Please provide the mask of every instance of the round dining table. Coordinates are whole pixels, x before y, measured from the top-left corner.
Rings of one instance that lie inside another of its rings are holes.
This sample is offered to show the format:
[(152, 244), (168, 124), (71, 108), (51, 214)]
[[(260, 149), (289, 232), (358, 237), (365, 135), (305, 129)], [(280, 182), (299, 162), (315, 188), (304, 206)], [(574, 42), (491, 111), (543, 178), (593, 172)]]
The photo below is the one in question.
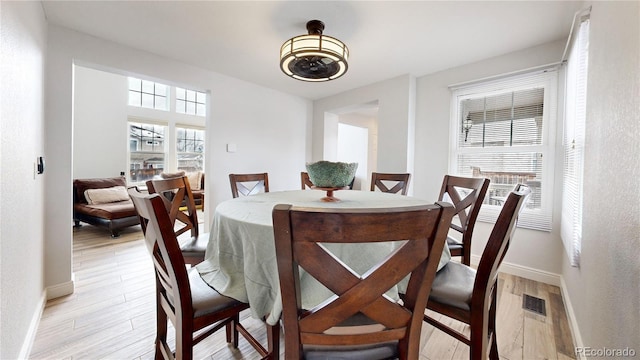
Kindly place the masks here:
[[(292, 191), (270, 192), (235, 198), (221, 203), (216, 207), (204, 261), (196, 266), (203, 280), (220, 293), (250, 305), (251, 313), (254, 318), (265, 319), (267, 323), (272, 325), (278, 323), (282, 310), (272, 220), (272, 211), (276, 204), (289, 204), (299, 207), (344, 209), (349, 208), (389, 208), (431, 204), (432, 202), (408, 196), (378, 192), (350, 190), (336, 191), (332, 195), (340, 201), (331, 202), (321, 201), (327, 193), (317, 190), (294, 190)], [(358, 244), (327, 244), (328, 249), (359, 274), (363, 274), (392, 251), (394, 245), (390, 243), (369, 243), (365, 246)], [(311, 308), (334, 294), (311, 277), (301, 272), (301, 287), (303, 306)], [(445, 265), (451, 258), (448, 249), (445, 245), (438, 269)], [(398, 288), (389, 290), (388, 295), (397, 297)]]

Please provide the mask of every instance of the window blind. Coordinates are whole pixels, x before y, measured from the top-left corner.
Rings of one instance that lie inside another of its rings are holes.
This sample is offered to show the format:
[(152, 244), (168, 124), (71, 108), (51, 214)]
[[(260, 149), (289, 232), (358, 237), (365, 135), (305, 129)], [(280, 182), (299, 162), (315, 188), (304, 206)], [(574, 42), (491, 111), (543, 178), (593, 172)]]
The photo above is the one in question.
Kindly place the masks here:
[(582, 232), (583, 182), (583, 168), (585, 141), (586, 105), (589, 35), (589, 18), (585, 15), (580, 23), (576, 38), (571, 47), (567, 64), (565, 117), (563, 139), (564, 158), (563, 173), (563, 194), (561, 224), (561, 237), (572, 266), (579, 266), (580, 259)]

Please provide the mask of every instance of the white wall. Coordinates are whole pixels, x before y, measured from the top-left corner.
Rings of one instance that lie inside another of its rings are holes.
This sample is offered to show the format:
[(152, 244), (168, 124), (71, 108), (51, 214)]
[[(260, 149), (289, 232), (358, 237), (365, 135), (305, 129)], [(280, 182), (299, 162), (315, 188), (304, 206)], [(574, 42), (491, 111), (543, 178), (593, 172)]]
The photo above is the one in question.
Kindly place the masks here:
[(409, 75), (404, 75), (395, 78), (314, 101), (313, 118), (313, 160), (333, 160), (324, 157), (327, 150), (324, 146), (335, 147), (333, 143), (325, 142), (325, 119), (326, 113), (339, 113), (341, 109), (349, 108), (359, 104), (378, 102), (378, 152), (376, 168), (381, 172), (403, 172), (410, 171), (409, 154), (408, 148), (413, 136), (413, 127), (408, 126), (413, 119), (413, 104), (415, 100), (415, 93), (411, 91), (416, 79)]
[(337, 157), (338, 161), (353, 163), (354, 162), (358, 164), (354, 179), (354, 189), (360, 189), (360, 185), (367, 179), (368, 169), (368, 155), (369, 151), (368, 140), (369, 137), (367, 128), (346, 124), (341, 122), (338, 126), (338, 144)]
[[(74, 64), (131, 75), (143, 74), (151, 80), (163, 80), (175, 85), (191, 86), (211, 93), (211, 114), (207, 117), (206, 162), (206, 207), (213, 208), (221, 201), (231, 198), (228, 176), (229, 172), (269, 172), (271, 190), (299, 189), (299, 172), (306, 158), (307, 125), (310, 121), (311, 107), (310, 101), (262, 87), (141, 51), (59, 27), (50, 25), (49, 30), (48, 63), (46, 71), (47, 79), (47, 124), (46, 149), (49, 155), (49, 176), (46, 187), (45, 232), (46, 236), (45, 285), (56, 290), (57, 295), (72, 291), (71, 241), (72, 198), (71, 189), (73, 148), (73, 116), (72, 73)], [(226, 143), (236, 143), (238, 151), (234, 153), (226, 153)]]
[(113, 177), (119, 176), (120, 172), (127, 172), (127, 148), (128, 144), (127, 129), (127, 107), (128, 97), (126, 77), (102, 71), (76, 66), (74, 74), (74, 113), (73, 136), (73, 178), (90, 178)]
[[(175, 112), (175, 102), (171, 102), (171, 111), (165, 111), (138, 107), (128, 106), (128, 88), (127, 77), (116, 73), (97, 70), (81, 66), (76, 66), (74, 80), (74, 138), (73, 161), (73, 178), (113, 177), (129, 170), (127, 150), (129, 145), (128, 128), (128, 120), (161, 122), (168, 126), (167, 140), (169, 144), (174, 144), (175, 129), (177, 124), (205, 128), (207, 118), (193, 115), (182, 114)], [(177, 171), (175, 150), (168, 151), (166, 172)]]
[(0, 133), (1, 137), (0, 156), (0, 289), (1, 293), (0, 316), (0, 359), (27, 358), (44, 302), (43, 271), (43, 239), (44, 183), (48, 176), (49, 168), (41, 175), (34, 175), (34, 164), (38, 156), (44, 156), (49, 160), (48, 154), (44, 150), (44, 71), (47, 43), (46, 22), (40, 2), (4, 2), (0, 3), (0, 63), (1, 67), (0, 90)]
[(583, 236), (580, 268), (571, 267), (566, 256), (562, 257), (562, 272), (581, 334), (580, 346), (635, 349), (636, 356), (640, 356), (640, 192), (637, 187), (640, 176), (640, 61), (640, 2), (594, 2), (591, 13), (587, 97), (586, 140), (584, 178)]
[(370, 185), (371, 173), (377, 171), (378, 138), (378, 129), (377, 118), (353, 113), (339, 114), (339, 122), (342, 124), (347, 124), (367, 129), (368, 138), (367, 139), (366, 169), (358, 169), (356, 180), (354, 183), (354, 189), (368, 190)]

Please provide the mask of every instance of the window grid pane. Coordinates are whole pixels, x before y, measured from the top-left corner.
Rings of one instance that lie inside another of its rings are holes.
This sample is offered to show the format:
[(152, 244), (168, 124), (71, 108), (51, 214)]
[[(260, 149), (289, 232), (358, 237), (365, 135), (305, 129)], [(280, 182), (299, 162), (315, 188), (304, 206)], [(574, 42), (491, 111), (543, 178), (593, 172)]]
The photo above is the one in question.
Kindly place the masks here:
[(192, 115), (202, 116), (206, 116), (206, 94), (202, 92), (180, 88), (176, 88), (176, 112)]
[(180, 128), (176, 128), (176, 134), (177, 166), (178, 170), (183, 170), (187, 172), (200, 171), (204, 171), (204, 145), (205, 131), (200, 129)]
[(167, 100), (169, 87), (166, 85), (150, 81), (133, 78), (128, 78), (129, 100), (128, 105), (167, 111), (168, 109), (168, 104)]
[(164, 140), (165, 138), (166, 127), (161, 125), (137, 123), (129, 122), (130, 167), (129, 175), (131, 183), (140, 183), (152, 179), (157, 176), (164, 170), (166, 157)]

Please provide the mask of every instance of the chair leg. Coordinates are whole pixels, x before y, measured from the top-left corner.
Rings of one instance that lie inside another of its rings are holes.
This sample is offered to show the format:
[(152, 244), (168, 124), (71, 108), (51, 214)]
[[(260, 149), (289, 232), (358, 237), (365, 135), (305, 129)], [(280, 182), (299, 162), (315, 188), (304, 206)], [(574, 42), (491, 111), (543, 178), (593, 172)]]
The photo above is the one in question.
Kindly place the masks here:
[(497, 285), (493, 290), (492, 295), (492, 301), (491, 306), (489, 310), (489, 315), (488, 332), (491, 340), (490, 347), (490, 352), (489, 357), (493, 360), (498, 360), (499, 358), (497, 343), (496, 324), (497, 289)]
[[(156, 334), (155, 359), (160, 360), (165, 358), (165, 354), (167, 347), (167, 334), (168, 320), (167, 315), (161, 305), (160, 295), (158, 289), (156, 292), (156, 328), (157, 336)], [(156, 279), (156, 285), (157, 289), (161, 286)]]
[(239, 343), (239, 339), (237, 326), (235, 325), (239, 324), (239, 314), (237, 314), (233, 317), (232, 321), (226, 324), (226, 337), (227, 343), (228, 343), (232, 344), (233, 348), (237, 348)]
[(176, 334), (175, 339), (175, 355), (176, 359), (187, 360), (193, 360), (193, 327), (188, 325), (183, 322), (183, 320), (178, 318), (175, 325)]
[(265, 323), (266, 328), (267, 332), (268, 350), (268, 354), (266, 358), (269, 359), (275, 360), (279, 359), (279, 355), (280, 351), (279, 349), (280, 341), (280, 327), (279, 323), (274, 325), (269, 325)]

